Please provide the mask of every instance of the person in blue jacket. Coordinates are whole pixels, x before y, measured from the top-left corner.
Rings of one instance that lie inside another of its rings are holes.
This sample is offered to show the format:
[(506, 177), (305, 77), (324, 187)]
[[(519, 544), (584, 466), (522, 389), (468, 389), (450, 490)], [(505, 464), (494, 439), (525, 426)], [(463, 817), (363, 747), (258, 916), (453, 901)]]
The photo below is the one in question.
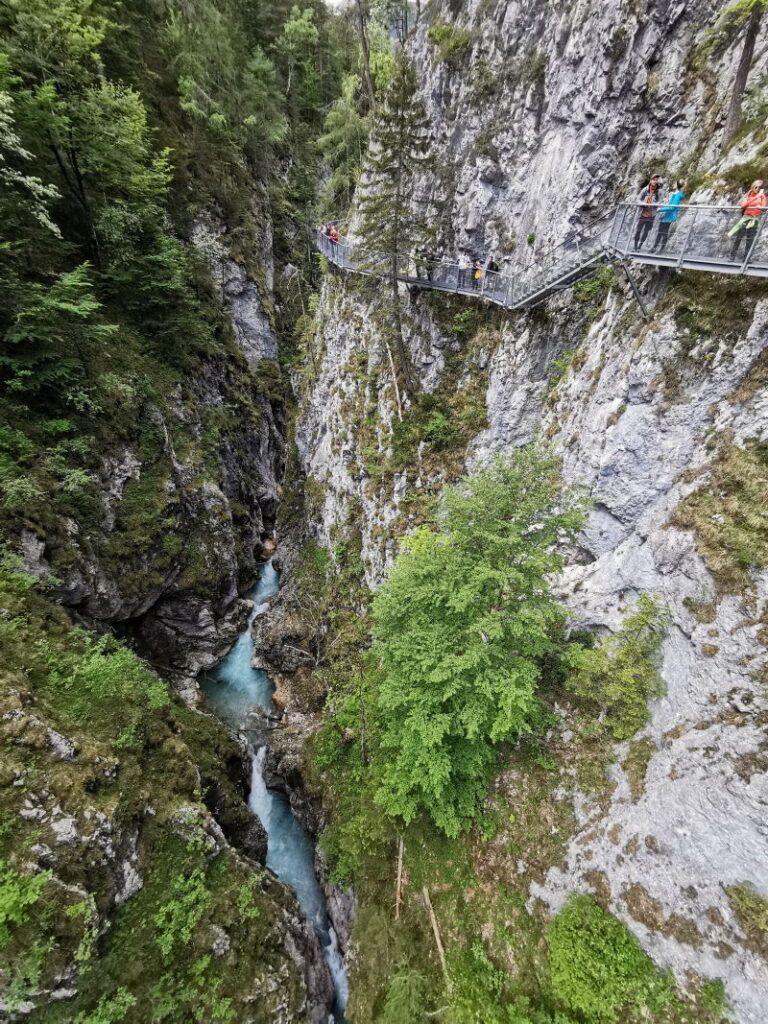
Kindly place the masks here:
[(660, 207), (657, 231), (651, 252), (663, 253), (668, 243), (671, 228), (678, 220), (680, 213), (680, 205), (685, 197), (685, 188), (681, 182), (676, 182), (672, 194), (665, 204)]

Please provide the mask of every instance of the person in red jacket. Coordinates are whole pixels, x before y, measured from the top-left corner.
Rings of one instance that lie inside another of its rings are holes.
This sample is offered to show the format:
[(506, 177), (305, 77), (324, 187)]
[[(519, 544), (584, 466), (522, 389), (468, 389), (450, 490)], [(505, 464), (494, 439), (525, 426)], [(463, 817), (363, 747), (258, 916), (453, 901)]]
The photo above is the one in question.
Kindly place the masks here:
[(728, 236), (733, 239), (730, 257), (732, 261), (736, 261), (740, 243), (744, 241), (744, 257), (745, 261), (750, 252), (755, 238), (759, 219), (763, 214), (768, 204), (768, 199), (763, 180), (758, 179), (753, 184), (749, 192), (745, 195), (740, 204), (742, 215), (739, 220), (728, 232)]

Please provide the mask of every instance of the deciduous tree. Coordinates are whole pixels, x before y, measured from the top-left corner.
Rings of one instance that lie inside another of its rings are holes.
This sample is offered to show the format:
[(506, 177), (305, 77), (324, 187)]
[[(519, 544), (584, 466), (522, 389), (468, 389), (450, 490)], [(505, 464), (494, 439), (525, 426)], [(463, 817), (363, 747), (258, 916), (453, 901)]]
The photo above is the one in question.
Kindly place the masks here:
[(574, 537), (584, 519), (578, 496), (562, 486), (557, 460), (532, 448), (496, 460), (476, 476), (447, 492), (437, 521), (413, 534), (374, 602), (374, 649), (383, 673), (378, 700), (383, 770), (377, 798), (386, 813), (409, 821), (423, 812), (451, 837), (466, 829), (477, 811), (494, 764), (494, 744), (529, 731), (537, 713), (536, 687), (541, 675), (541, 660), (552, 648), (552, 629), (565, 615), (552, 596), (547, 579), (563, 565), (557, 545)]

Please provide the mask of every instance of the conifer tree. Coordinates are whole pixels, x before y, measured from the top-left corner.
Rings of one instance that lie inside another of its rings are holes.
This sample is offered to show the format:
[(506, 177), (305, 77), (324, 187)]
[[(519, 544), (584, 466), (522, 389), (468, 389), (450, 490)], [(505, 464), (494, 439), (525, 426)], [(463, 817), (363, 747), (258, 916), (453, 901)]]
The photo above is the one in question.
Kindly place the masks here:
[(727, 146), (740, 127), (742, 116), (742, 102), (753, 60), (755, 47), (763, 17), (768, 8), (768, 0), (738, 0), (723, 11), (723, 18), (732, 30), (739, 32), (744, 29), (743, 44), (729, 103), (723, 135), (723, 145)]
[(411, 201), (416, 175), (428, 160), (428, 122), (423, 104), (419, 96), (415, 70), (411, 61), (401, 53), (397, 59), (393, 81), (377, 113), (364, 174), (364, 190), (360, 202), (360, 229), (364, 251), (388, 280), (391, 302), (390, 319), (406, 389), (410, 394), (413, 386), (403, 334), (403, 326), (398, 285), (398, 273), (413, 249), (424, 238), (424, 225), (421, 217), (413, 210)]

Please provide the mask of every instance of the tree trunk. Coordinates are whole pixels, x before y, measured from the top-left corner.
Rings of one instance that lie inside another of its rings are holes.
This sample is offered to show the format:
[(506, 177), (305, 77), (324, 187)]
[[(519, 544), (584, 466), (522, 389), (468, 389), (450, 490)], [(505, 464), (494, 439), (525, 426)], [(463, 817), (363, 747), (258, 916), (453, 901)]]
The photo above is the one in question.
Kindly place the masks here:
[(368, 99), (369, 110), (374, 110), (376, 105), (375, 92), (370, 67), (370, 52), (367, 29), (368, 14), (363, 5), (363, 0), (356, 0), (358, 28), (363, 59), (363, 74), (365, 89)]
[(446, 984), (446, 989), (451, 990), (451, 979), (449, 974), (444, 950), (437, 921), (431, 901), (429, 893), (428, 887), (424, 886), (422, 891), (425, 904), (427, 909), (435, 940), (438, 953), (439, 960)]
[(402, 405), (397, 377), (397, 373), (392, 354), (391, 347), (385, 336), (384, 342), (393, 379), (398, 419), (402, 423)]
[(726, 147), (740, 127), (742, 112), (742, 101), (753, 59), (756, 40), (762, 15), (762, 3), (758, 1), (754, 3), (747, 22), (743, 47), (735, 78), (724, 129), (722, 147)]
[(400, 916), (400, 911), (402, 887), (403, 865), (403, 839), (399, 836), (398, 843), (397, 872), (396, 888), (395, 911), (395, 920), (398, 920)]
[(398, 281), (398, 262), (396, 254), (392, 260), (391, 279), (393, 298), (393, 311), (397, 344), (406, 392), (409, 396), (413, 394), (414, 388), (410, 371), (408, 355), (404, 340)]

